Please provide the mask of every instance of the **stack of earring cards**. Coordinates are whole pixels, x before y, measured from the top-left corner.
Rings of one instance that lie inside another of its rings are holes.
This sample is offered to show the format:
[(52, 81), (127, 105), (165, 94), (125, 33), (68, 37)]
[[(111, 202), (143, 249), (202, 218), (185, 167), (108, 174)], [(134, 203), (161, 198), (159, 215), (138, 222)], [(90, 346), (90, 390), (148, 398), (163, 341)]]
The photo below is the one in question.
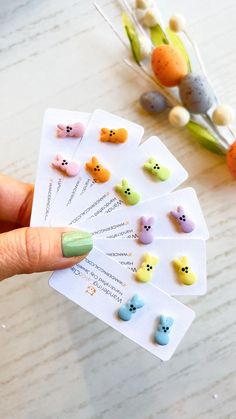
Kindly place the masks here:
[(178, 296), (196, 296), (205, 294), (207, 287), (205, 242), (208, 238), (208, 231), (196, 193), (193, 188), (179, 188), (189, 174), (157, 136), (153, 136), (143, 141), (144, 130), (142, 126), (102, 110), (96, 110), (91, 114), (81, 112), (53, 109), (48, 109), (44, 117), (40, 152), (31, 222), (31, 226), (66, 226), (88, 232), (93, 236), (93, 249), (82, 262), (68, 269), (54, 272), (49, 281), (50, 286), (162, 360), (170, 359), (196, 316), (193, 310), (178, 300)]

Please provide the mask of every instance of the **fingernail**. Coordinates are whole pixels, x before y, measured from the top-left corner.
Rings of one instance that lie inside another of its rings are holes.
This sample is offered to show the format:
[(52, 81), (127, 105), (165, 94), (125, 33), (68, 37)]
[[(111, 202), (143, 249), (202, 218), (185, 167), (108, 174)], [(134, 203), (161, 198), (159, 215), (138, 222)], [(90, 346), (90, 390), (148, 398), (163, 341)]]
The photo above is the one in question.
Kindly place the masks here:
[(80, 256), (88, 253), (92, 250), (93, 246), (93, 242), (91, 234), (85, 231), (82, 231), (78, 230), (76, 231), (72, 231), (66, 232), (62, 234), (62, 250), (64, 257), (71, 257)]

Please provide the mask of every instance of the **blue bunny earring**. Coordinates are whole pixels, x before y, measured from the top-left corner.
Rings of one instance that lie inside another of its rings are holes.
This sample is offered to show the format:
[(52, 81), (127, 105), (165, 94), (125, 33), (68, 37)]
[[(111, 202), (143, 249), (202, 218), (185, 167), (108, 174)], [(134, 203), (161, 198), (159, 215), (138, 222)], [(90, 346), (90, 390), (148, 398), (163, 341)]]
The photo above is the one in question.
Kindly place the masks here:
[(118, 310), (118, 315), (121, 320), (126, 321), (130, 320), (132, 316), (137, 310), (138, 309), (143, 307), (144, 306), (144, 302), (136, 293), (131, 299)]
[(155, 340), (158, 344), (163, 346), (168, 344), (169, 343), (169, 339), (170, 329), (174, 322), (173, 318), (170, 317), (166, 317), (163, 315), (160, 316), (160, 321), (158, 329), (155, 334)]

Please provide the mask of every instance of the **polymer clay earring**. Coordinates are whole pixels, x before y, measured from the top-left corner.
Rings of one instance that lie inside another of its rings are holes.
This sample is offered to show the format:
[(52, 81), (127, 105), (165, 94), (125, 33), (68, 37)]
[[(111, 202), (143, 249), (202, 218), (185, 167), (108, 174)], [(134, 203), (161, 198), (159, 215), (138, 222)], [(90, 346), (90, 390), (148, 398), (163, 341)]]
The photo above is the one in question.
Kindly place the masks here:
[(159, 180), (163, 181), (167, 180), (170, 176), (170, 170), (166, 167), (157, 162), (157, 161), (154, 157), (150, 157), (143, 167), (154, 177)]
[(101, 128), (100, 136), (100, 140), (103, 142), (120, 143), (125, 143), (128, 137), (128, 132), (125, 128), (113, 129), (105, 128)]
[(195, 273), (194, 273), (189, 265), (188, 257), (187, 256), (183, 256), (181, 259), (175, 258), (173, 261), (174, 267), (176, 268), (179, 281), (183, 284), (186, 285), (190, 285), (194, 284), (197, 280), (197, 277)]
[(58, 124), (57, 127), (57, 132), (56, 130), (57, 137), (61, 138), (68, 137), (74, 137), (78, 138), (83, 136), (85, 129), (84, 125), (82, 123), (78, 122), (79, 123), (69, 124), (71, 125)]
[(117, 184), (115, 187), (115, 190), (120, 194), (127, 205), (135, 205), (140, 201), (141, 197), (139, 193), (135, 191), (133, 187), (130, 185), (126, 179), (122, 179), (122, 180), (121, 184)]
[(87, 162), (85, 166), (86, 169), (90, 174), (93, 178), (95, 182), (102, 183), (103, 183), (107, 182), (110, 178), (110, 171), (104, 168), (95, 156), (93, 156), (91, 162)]
[(151, 244), (154, 238), (153, 232), (153, 228), (155, 221), (154, 217), (149, 217), (149, 218), (142, 216), (140, 219), (140, 226), (139, 241), (143, 244)]
[(118, 310), (118, 315), (121, 320), (126, 321), (130, 320), (133, 314), (137, 312), (136, 311), (144, 306), (144, 302), (136, 293), (131, 299)]
[(186, 214), (183, 207), (182, 206), (178, 206), (177, 209), (177, 211), (171, 211), (170, 214), (174, 217), (177, 222), (181, 227), (181, 228), (184, 233), (188, 233), (192, 232), (195, 228), (195, 224)]
[(168, 344), (169, 343), (169, 339), (170, 329), (174, 322), (173, 318), (164, 316), (165, 315), (161, 315), (159, 324), (158, 329), (155, 334), (155, 342), (163, 346)]
[(64, 173), (69, 177), (73, 177), (79, 174), (79, 166), (77, 162), (68, 160), (69, 159), (63, 158), (65, 157), (60, 154), (57, 154), (52, 162), (52, 166), (57, 169)]
[(140, 267), (137, 271), (135, 275), (136, 279), (141, 282), (149, 282), (152, 278), (155, 266), (157, 265), (158, 261), (158, 257), (149, 253), (147, 253), (143, 255), (143, 261)]

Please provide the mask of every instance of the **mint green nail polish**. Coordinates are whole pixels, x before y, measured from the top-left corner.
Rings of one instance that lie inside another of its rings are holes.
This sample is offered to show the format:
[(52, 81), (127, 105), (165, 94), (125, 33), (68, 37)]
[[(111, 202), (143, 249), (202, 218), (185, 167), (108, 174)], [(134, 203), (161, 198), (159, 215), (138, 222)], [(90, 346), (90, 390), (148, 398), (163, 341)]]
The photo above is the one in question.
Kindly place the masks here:
[(77, 256), (84, 255), (91, 251), (93, 247), (93, 242), (91, 234), (85, 231), (82, 231), (78, 230), (76, 231), (72, 231), (66, 232), (62, 234), (62, 250), (64, 257), (73, 257)]

